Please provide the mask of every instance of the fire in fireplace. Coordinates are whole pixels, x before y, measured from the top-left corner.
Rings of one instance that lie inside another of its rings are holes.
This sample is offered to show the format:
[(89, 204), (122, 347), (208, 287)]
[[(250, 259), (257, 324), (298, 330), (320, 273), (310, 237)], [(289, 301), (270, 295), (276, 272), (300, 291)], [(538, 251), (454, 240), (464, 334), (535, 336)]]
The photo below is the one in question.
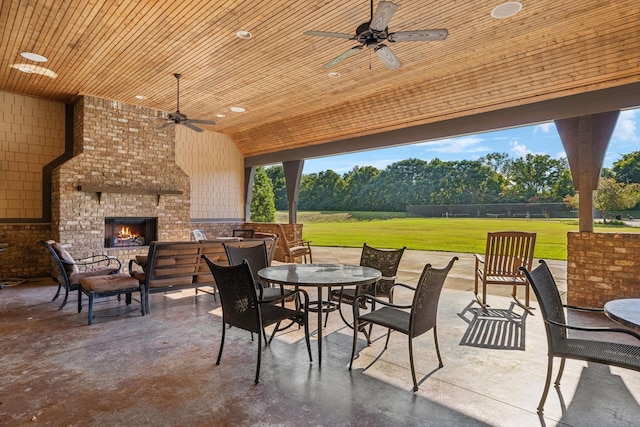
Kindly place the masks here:
[(114, 218), (105, 218), (105, 248), (123, 247), (144, 246), (157, 239), (157, 218), (123, 217), (118, 217)]

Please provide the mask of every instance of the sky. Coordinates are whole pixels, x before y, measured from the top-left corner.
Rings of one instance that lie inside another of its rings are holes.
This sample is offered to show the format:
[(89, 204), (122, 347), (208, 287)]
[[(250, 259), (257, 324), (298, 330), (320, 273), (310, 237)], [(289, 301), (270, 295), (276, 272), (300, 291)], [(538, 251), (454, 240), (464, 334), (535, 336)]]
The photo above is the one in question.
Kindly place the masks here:
[[(428, 161), (438, 158), (443, 161), (474, 160), (492, 152), (507, 153), (513, 158), (522, 157), (529, 153), (534, 154), (547, 154), (554, 158), (566, 157), (561, 141), (553, 122), (503, 130), (435, 140), (394, 147), (321, 158), (306, 159), (304, 163), (303, 174), (316, 173), (330, 169), (341, 175), (350, 171), (355, 166), (372, 166), (382, 170), (392, 163), (411, 158), (416, 158)], [(640, 130), (637, 123), (640, 119), (640, 109), (621, 111), (605, 157), (604, 167), (610, 168), (623, 155), (640, 149)]]

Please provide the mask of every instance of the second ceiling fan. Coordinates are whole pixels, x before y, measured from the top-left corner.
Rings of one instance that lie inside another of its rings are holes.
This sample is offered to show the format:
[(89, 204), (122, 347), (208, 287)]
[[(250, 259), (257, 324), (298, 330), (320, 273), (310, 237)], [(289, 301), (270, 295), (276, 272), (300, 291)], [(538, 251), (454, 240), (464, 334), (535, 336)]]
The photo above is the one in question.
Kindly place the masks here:
[(325, 68), (331, 68), (353, 55), (365, 47), (371, 48), (390, 71), (401, 67), (402, 63), (386, 44), (381, 43), (385, 40), (392, 43), (410, 41), (439, 41), (447, 38), (449, 32), (445, 29), (440, 29), (405, 31), (388, 33), (388, 25), (399, 5), (386, 1), (381, 1), (374, 13), (373, 6), (373, 0), (371, 0), (371, 9), (370, 20), (358, 26), (354, 35), (342, 33), (318, 31), (305, 31), (303, 35), (349, 39), (361, 43), (349, 49), (323, 66)]

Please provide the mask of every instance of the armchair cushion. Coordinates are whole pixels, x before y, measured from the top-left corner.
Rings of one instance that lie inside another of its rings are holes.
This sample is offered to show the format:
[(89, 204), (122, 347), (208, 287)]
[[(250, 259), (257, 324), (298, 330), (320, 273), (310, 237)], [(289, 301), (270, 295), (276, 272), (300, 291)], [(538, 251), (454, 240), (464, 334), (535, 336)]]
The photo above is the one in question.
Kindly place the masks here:
[(63, 262), (63, 264), (68, 275), (71, 275), (79, 272), (79, 269), (75, 261), (71, 255), (62, 246), (59, 242), (53, 242), (53, 247), (59, 257)]

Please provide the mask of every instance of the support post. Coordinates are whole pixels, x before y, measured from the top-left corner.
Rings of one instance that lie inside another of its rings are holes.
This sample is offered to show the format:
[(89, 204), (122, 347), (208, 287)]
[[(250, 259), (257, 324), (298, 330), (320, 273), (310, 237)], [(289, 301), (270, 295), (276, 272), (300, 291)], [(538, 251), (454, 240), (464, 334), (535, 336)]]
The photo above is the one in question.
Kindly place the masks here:
[(252, 199), (252, 193), (255, 174), (256, 166), (250, 167), (245, 167), (244, 171), (245, 173), (244, 181), (245, 189), (245, 212), (244, 214), (245, 218), (245, 222), (250, 222), (250, 207)]
[(304, 160), (298, 159), (300, 160), (287, 161), (283, 162), (283, 168), (286, 185), (287, 194), (289, 211), (289, 223), (293, 224), (297, 223), (297, 206), (302, 172), (304, 164)]
[(579, 193), (579, 228), (581, 232), (593, 232), (593, 193), (597, 188), (605, 154), (619, 115), (619, 110), (565, 119), (556, 120), (555, 124), (566, 152), (573, 180), (574, 187)]

